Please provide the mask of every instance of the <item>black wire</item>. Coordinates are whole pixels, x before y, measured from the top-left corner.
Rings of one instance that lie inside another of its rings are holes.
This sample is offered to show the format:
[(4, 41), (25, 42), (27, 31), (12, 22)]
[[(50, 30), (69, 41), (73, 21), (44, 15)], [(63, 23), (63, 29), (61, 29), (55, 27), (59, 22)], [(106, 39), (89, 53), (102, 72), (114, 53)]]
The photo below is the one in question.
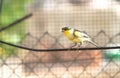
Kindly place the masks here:
[(17, 24), (28, 18), (32, 16), (32, 13), (28, 14), (21, 18), (8, 25), (7, 26), (3, 26), (3, 28), (0, 28), (0, 32), (1, 32), (11, 27), (12, 27)]
[(0, 43), (11, 46), (23, 49), (32, 51), (41, 52), (47, 52), (60, 51), (68, 51), (81, 50), (100, 50), (113, 49), (120, 49), (120, 46), (112, 47), (102, 47), (88, 48), (78, 48), (80, 49), (76, 48), (71, 48), (57, 49), (38, 49), (30, 48), (22, 46), (16, 45), (11, 43), (5, 42), (0, 40)]

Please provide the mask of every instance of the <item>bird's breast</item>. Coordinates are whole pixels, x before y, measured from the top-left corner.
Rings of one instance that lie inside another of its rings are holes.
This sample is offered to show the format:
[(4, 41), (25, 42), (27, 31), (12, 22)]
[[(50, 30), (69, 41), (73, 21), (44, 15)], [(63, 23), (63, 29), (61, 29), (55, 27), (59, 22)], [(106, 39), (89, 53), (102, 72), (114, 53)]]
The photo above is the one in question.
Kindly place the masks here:
[(67, 38), (72, 39), (74, 38), (73, 34), (69, 31), (64, 31), (63, 33)]
[(81, 42), (81, 38), (76, 37), (73, 35), (74, 34), (68, 31), (63, 32), (63, 34), (71, 41), (76, 43), (80, 43)]

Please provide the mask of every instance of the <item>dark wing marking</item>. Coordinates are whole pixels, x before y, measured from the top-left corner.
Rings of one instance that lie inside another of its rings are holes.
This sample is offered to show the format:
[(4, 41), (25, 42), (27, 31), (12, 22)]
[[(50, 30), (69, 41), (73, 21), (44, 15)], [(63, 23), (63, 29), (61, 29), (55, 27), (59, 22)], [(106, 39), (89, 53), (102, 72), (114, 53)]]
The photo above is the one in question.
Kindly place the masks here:
[(85, 37), (86, 38), (90, 38), (90, 36), (84, 31), (80, 31), (76, 29), (74, 29), (73, 35), (76, 37), (80, 37), (79, 35), (76, 35), (76, 31), (81, 33), (81, 37)]
[(74, 30), (73, 33), (73, 34), (75, 37), (79, 37), (80, 36), (76, 35), (76, 32), (80, 32), (78, 30)]

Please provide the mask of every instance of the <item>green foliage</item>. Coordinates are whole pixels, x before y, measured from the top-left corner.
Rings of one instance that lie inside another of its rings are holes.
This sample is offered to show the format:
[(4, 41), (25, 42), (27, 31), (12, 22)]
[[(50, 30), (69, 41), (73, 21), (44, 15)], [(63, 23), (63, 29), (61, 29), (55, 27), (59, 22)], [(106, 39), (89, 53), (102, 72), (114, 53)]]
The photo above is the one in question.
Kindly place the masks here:
[[(2, 15), (1, 13), (0, 20), (0, 28), (13, 22), (18, 19), (22, 17), (26, 14), (26, 10), (25, 8), (26, 4), (30, 3), (32, 0), (3, 0)], [(6, 30), (2, 33), (0, 33), (1, 37), (0, 35), (0, 40), (1, 40), (15, 44), (17, 44), (22, 41), (24, 34), (25, 36), (25, 29), (24, 31), (25, 23), (23, 22), (13, 27)], [(8, 56), (10, 55), (14, 55), (17, 54), (15, 50), (16, 48), (9, 46), (1, 44), (0, 43), (0, 48), (3, 47), (1, 48), (5, 50), (0, 50), (1, 51), (4, 51), (4, 54)], [(1, 56), (3, 55), (0, 55)], [(1, 52), (0, 53), (1, 54)]]
[(30, 3), (30, 0), (3, 0), (3, 6), (2, 10), (1, 21), (2, 25), (5, 25), (10, 23), (18, 19), (23, 16), (24, 16), (25, 12), (25, 3), (26, 5), (29, 1)]
[(120, 49), (111, 49), (109, 50), (105, 50), (104, 53), (105, 60), (108, 61), (112, 59), (112, 61), (120, 61)]

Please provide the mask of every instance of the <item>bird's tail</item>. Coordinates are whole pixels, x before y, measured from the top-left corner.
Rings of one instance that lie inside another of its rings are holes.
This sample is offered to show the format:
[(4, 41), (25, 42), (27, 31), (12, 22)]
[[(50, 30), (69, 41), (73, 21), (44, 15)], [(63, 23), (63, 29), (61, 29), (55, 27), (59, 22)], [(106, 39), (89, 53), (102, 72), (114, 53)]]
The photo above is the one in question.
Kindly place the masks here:
[(98, 47), (98, 45), (96, 43), (91, 40), (89, 42), (95, 46)]

